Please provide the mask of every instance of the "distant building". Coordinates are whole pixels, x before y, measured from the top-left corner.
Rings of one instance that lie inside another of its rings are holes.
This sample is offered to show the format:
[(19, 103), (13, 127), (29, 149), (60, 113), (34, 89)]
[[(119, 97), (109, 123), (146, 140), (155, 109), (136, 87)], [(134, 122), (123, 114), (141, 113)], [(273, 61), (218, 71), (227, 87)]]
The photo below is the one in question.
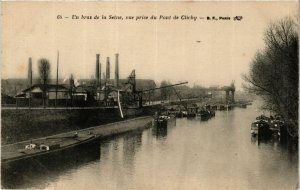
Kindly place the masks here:
[[(46, 97), (49, 99), (55, 99), (56, 97), (56, 87), (57, 89), (57, 99), (69, 99), (69, 95), (68, 92), (69, 92), (68, 88), (62, 85), (47, 84), (45, 87), (46, 89)], [(31, 94), (31, 98), (34, 98), (39, 99), (43, 97), (43, 85), (41, 84), (35, 84), (29, 88), (25, 89), (19, 94), (18, 94), (14, 97), (19, 98), (29, 98)]]
[[(28, 87), (28, 80), (26, 79), (1, 79), (1, 83), (2, 93), (6, 92), (4, 93), (10, 96), (15, 96), (23, 91), (23, 89), (27, 89)], [(147, 79), (136, 79), (136, 89), (139, 90), (146, 90), (148, 89), (157, 87), (154, 81), (155, 80)], [(85, 86), (85, 88), (90, 88), (96, 86), (93, 84), (95, 81), (95, 79), (80, 79), (79, 82), (81, 85), (78, 86)], [(125, 83), (129, 80), (127, 79), (120, 79), (119, 82), (120, 89), (125, 86)], [(67, 87), (65, 83), (64, 84), (64, 79), (59, 79), (57, 82), (63, 86)], [(50, 85), (54, 85), (55, 87), (56, 80), (54, 79), (50, 79), (49, 84)], [(40, 83), (40, 79), (33, 79), (33, 84), (37, 84)], [(109, 79), (108, 83), (113, 84), (113, 79)], [(104, 82), (102, 79), (101, 85), (102, 87), (104, 86)]]
[[(43, 105), (43, 85), (41, 84), (36, 84), (34, 85), (21, 91), (21, 93), (17, 94), (15, 97), (19, 106), (28, 106), (29, 104), (33, 106), (38, 106)], [(62, 85), (57, 85), (57, 87), (53, 84), (47, 84), (45, 87), (45, 91), (46, 91), (45, 95), (46, 105), (55, 105), (56, 95), (56, 87), (57, 89), (57, 103), (60, 105), (66, 105), (68, 100), (70, 99), (70, 93), (68, 88)]]
[[(120, 91), (120, 100), (124, 103), (129, 103), (125, 99), (124, 93), (127, 93), (126, 98), (129, 92), (126, 85), (127, 79), (119, 79), (119, 88), (117, 88), (113, 85), (113, 81), (114, 80), (110, 79), (105, 86), (104, 81), (102, 81), (101, 88), (100, 90), (100, 84), (96, 93), (96, 85), (95, 80), (91, 79), (81, 79), (79, 82), (81, 85), (70, 87), (69, 84), (64, 84), (61, 78), (59, 81), (60, 85), (57, 86), (57, 101), (56, 98), (56, 86), (55, 81), (51, 79), (49, 84), (46, 85), (46, 89), (45, 104), (47, 106), (88, 106), (111, 105), (117, 105), (118, 97), (118, 91)], [(43, 106), (43, 84), (35, 84), (28, 88), (27, 79), (6, 79), (2, 81), (4, 84), (2, 88), (2, 92), (8, 92), (7, 96), (8, 95), (15, 99), (18, 106)], [(136, 79), (136, 90), (139, 91), (151, 89), (155, 88), (157, 86), (153, 80), (145, 79)], [(34, 79), (32, 83), (39, 83), (39, 80)]]
[(81, 86), (77, 86), (74, 90), (72, 94), (73, 94), (73, 98), (76, 100), (88, 101), (87, 100), (89, 92), (84, 85), (79, 85)]

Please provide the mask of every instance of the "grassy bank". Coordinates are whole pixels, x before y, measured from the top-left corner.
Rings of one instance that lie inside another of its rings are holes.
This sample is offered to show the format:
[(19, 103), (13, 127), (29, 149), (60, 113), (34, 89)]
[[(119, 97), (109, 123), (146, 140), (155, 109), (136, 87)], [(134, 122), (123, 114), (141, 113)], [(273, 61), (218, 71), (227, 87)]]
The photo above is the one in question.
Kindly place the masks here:
[[(100, 108), (98, 109), (2, 109), (1, 112), (2, 121), (1, 126), (1, 140), (2, 144), (8, 144), (26, 140), (67, 132), (105, 124), (113, 122), (122, 120), (117, 109), (113, 108), (108, 108), (106, 109)], [(148, 109), (133, 109), (129, 110), (126, 110), (126, 114), (127, 118), (152, 114)]]

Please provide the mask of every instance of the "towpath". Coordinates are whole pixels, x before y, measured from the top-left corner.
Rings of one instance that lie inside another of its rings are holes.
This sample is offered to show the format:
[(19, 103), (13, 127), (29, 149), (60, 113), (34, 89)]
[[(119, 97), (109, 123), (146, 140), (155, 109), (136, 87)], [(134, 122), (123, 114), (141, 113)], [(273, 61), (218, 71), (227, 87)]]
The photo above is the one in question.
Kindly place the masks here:
[[(152, 124), (153, 117), (149, 116), (145, 116), (113, 123), (88, 128), (80, 130), (54, 135), (36, 139), (24, 141), (12, 144), (5, 145), (1, 147), (1, 163), (15, 160), (24, 157), (24, 152), (20, 151), (20, 150), (25, 148), (25, 146), (31, 143), (41, 144), (42, 143), (46, 144), (49, 143), (53, 143), (53, 141), (60, 142), (65, 145), (69, 146), (77, 142), (85, 139), (92, 135), (98, 138), (105, 137), (122, 133), (138, 129), (142, 129), (148, 127)], [(73, 137), (76, 133), (77, 138), (66, 138), (69, 137)]]

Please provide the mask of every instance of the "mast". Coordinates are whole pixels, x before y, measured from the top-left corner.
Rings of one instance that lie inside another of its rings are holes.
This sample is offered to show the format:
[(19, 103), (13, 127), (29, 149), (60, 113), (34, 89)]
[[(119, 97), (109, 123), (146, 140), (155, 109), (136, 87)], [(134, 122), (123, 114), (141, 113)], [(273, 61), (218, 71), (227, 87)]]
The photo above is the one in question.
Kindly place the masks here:
[(101, 76), (100, 69), (100, 54), (96, 54), (96, 74), (95, 72), (96, 80), (96, 96), (97, 104), (99, 103), (98, 100), (99, 102), (98, 93), (99, 91), (98, 90), (99, 82), (101, 87), (101, 83), (100, 78), (101, 78), (100, 74)]
[(57, 53), (57, 66), (56, 81), (56, 89), (55, 104), (55, 108), (57, 105), (57, 101), (58, 87), (58, 74), (59, 60), (59, 50)]
[(101, 66), (100, 57), (99, 60), (99, 72), (98, 70), (99, 74), (99, 84), (100, 92), (102, 88), (101, 81)]
[[(29, 79), (28, 84), (30, 89), (32, 86), (32, 59), (33, 58), (29, 57), (28, 70), (28, 81)], [(29, 91), (29, 107), (31, 107), (31, 88)]]

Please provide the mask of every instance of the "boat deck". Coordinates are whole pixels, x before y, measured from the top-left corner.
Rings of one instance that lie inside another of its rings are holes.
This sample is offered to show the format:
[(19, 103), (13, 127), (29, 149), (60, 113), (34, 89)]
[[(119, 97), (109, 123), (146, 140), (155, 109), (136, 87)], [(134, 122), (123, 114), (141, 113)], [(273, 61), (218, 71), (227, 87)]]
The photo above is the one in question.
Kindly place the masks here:
[[(150, 115), (145, 117), (141, 117), (108, 124), (89, 128), (81, 130), (64, 133), (32, 140), (25, 141), (12, 144), (5, 145), (1, 147), (1, 161), (2, 163), (16, 160), (30, 157), (34, 156), (48, 153), (48, 152), (61, 150), (67, 148), (76, 146), (80, 144), (88, 142), (97, 138), (99, 138), (117, 134), (122, 133), (141, 128), (144, 128), (152, 124), (153, 119)], [(25, 146), (32, 143), (38, 145), (42, 144), (47, 145), (52, 145), (59, 144), (60, 146), (59, 148), (52, 150), (38, 150), (40, 149), (25, 150)]]

